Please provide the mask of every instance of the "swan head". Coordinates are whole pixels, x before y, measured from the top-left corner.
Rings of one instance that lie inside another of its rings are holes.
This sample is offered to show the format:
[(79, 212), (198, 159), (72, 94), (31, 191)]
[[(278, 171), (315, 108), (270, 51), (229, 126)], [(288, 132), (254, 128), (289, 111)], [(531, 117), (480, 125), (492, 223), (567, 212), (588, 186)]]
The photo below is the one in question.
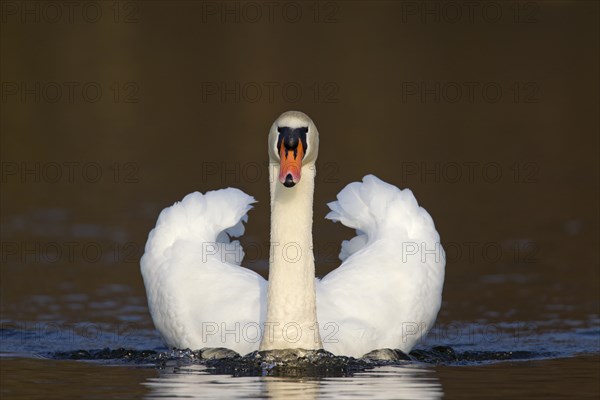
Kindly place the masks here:
[(280, 183), (289, 188), (293, 187), (300, 181), (302, 168), (307, 166), (314, 167), (318, 152), (318, 144), (319, 140), (317, 128), (313, 122), (306, 114), (296, 111), (289, 111), (280, 115), (275, 121), (271, 127), (269, 134), (269, 155), (271, 163), (279, 164), (279, 178)]

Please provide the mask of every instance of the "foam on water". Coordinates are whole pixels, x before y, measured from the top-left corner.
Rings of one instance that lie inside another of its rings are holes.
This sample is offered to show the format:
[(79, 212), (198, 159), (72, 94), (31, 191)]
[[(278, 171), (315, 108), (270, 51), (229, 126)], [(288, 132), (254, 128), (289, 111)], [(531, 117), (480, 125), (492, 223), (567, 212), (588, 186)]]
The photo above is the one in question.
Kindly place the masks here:
[(150, 350), (115, 349), (83, 350), (49, 353), (47, 357), (56, 359), (89, 360), (122, 364), (153, 365), (159, 368), (172, 367), (183, 367), (191, 365), (205, 365), (209, 373), (242, 376), (347, 376), (381, 366), (404, 366), (408, 364), (469, 365), (510, 360), (532, 360), (552, 357), (554, 353), (538, 353), (526, 351), (470, 351), (458, 353), (448, 346), (437, 346), (427, 350), (416, 350), (407, 355), (398, 350), (382, 349), (372, 352), (360, 359), (342, 356), (336, 356), (324, 350), (309, 350), (297, 349), (254, 352), (244, 356), (224, 348), (206, 348), (198, 351), (184, 350), (173, 350), (162, 352)]
[(445, 334), (456, 330), (441, 326), (438, 331), (409, 354), (393, 349), (376, 349), (359, 359), (337, 356), (325, 351), (288, 350), (284, 351), (256, 352), (243, 356), (225, 348), (207, 348), (196, 351), (186, 350), (164, 349), (162, 340), (153, 329), (135, 329), (135, 324), (126, 324), (116, 329), (112, 326), (99, 324), (74, 324), (14, 323), (4, 320), (0, 325), (0, 337), (2, 341), (1, 357), (39, 357), (58, 360), (84, 360), (115, 365), (143, 365), (160, 368), (202, 366), (210, 373), (240, 376), (349, 376), (355, 373), (383, 366), (432, 365), (448, 365), (453, 366), (487, 364), (505, 361), (550, 359), (600, 353), (600, 326), (595, 318), (567, 327), (563, 324), (561, 328), (547, 322), (528, 323), (525, 328), (520, 323), (507, 323), (495, 326), (494, 334), (490, 336), (488, 325), (459, 324), (467, 334), (461, 336)]

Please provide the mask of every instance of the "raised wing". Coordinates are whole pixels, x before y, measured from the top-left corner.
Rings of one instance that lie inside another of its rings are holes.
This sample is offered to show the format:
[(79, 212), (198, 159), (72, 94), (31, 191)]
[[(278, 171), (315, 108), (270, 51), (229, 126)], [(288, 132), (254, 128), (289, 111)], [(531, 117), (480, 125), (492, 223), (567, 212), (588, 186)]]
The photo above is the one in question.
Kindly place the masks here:
[(244, 253), (239, 241), (230, 242), (230, 236), (241, 236), (244, 231), (243, 222), (247, 222), (247, 213), (255, 201), (252, 197), (237, 189), (229, 188), (205, 193), (192, 192), (179, 202), (161, 212), (155, 228), (150, 233), (141, 262), (141, 269), (146, 289), (150, 311), (155, 325), (169, 346), (180, 348), (200, 349), (206, 347), (226, 347), (244, 355), (259, 348), (260, 341), (260, 328), (266, 312), (266, 281), (256, 273), (240, 266)]
[(359, 357), (375, 349), (387, 348), (398, 349), (408, 352), (429, 330), (434, 322), (440, 307), (445, 265), (445, 255), (432, 219), (426, 211), (420, 207), (410, 189), (401, 190), (368, 174), (362, 181), (349, 184), (338, 195), (338, 200), (329, 204), (331, 211), (326, 218), (343, 223), (347, 227), (356, 229), (357, 236), (342, 243), (340, 258), (343, 262), (341, 266), (324, 277), (317, 283), (317, 311), (324, 348), (333, 353)]

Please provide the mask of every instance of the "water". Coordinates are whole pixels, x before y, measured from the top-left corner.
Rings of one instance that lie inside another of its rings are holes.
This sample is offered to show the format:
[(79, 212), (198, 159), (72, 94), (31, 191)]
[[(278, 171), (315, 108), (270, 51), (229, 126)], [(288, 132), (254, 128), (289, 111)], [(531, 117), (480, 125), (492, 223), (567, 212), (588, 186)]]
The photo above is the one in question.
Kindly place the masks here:
[[(186, 351), (169, 351), (151, 326), (144, 306), (130, 307), (115, 301), (103, 300), (102, 294), (126, 296), (127, 291), (124, 287), (109, 285), (88, 296), (67, 296), (67, 309), (81, 310), (91, 297), (98, 297), (88, 311), (91, 320), (108, 315), (124, 323), (28, 322), (2, 322), (0, 363), (3, 395), (7, 398), (48, 398), (47, 385), (61, 398), (126, 398), (142, 396), (148, 398), (347, 398), (387, 398), (418, 399), (499, 397), (538, 398), (573, 398), (573, 392), (580, 398), (594, 398), (600, 389), (600, 321), (596, 318), (585, 321), (542, 321), (522, 323), (487, 324), (455, 321), (448, 325), (438, 324), (424, 343), (410, 354), (411, 361), (332, 360), (325, 368), (300, 368), (293, 362), (278, 367), (273, 363), (252, 363), (238, 359), (203, 360), (199, 354)], [(51, 297), (36, 297), (32, 303), (49, 310), (61, 309)], [(143, 302), (144, 298), (127, 297), (129, 303)], [(441, 344), (451, 345), (452, 349), (434, 347)]]
[[(428, 1), (428, 14), (412, 7), (414, 2), (299, 2), (303, 19), (293, 23), (276, 12), (273, 20), (250, 21), (243, 2), (230, 2), (239, 20), (206, 2), (90, 2), (103, 8), (100, 22), (63, 7), (59, 21), (49, 21), (61, 3), (32, 2), (24, 15), (17, 12), (22, 2), (3, 2), (0, 42), (2, 79), (0, 204), (1, 252), (0, 275), (0, 395), (4, 399), (176, 397), (423, 398), (597, 398), (600, 393), (600, 243), (598, 128), (598, 4), (594, 2), (493, 2), (501, 11), (499, 22), (464, 10), (455, 22), (442, 2)], [(170, 353), (152, 326), (138, 265), (145, 241), (161, 209), (193, 191), (235, 186), (258, 198), (241, 241), (247, 253), (243, 265), (267, 276), (269, 218), (266, 135), (274, 118), (287, 109), (301, 109), (314, 119), (321, 133), (315, 198), (314, 237), (317, 273), (322, 276), (338, 265), (339, 244), (352, 232), (324, 220), (326, 206), (344, 186), (370, 172), (398, 186), (410, 188), (435, 221), (448, 257), (442, 309), (432, 333), (412, 352), (412, 361), (342, 370), (298, 373), (261, 369), (242, 373), (186, 355)], [(457, 356), (436, 352), (436, 346), (450, 346)], [(81, 92), (82, 87), (100, 88), (102, 96)]]
[(557, 399), (584, 398), (597, 398), (599, 365), (598, 356), (581, 356), (576, 358), (563, 358), (538, 361), (505, 362), (486, 365), (455, 366), (414, 364), (380, 367), (344, 377), (309, 377), (253, 376), (232, 377), (225, 374), (216, 374), (203, 365), (166, 366), (156, 367), (152, 365), (123, 365), (123, 361), (81, 362), (26, 358), (2, 358), (0, 365), (2, 369), (2, 394), (4, 398), (129, 398), (134, 397), (165, 398), (361, 398), (431, 399), (448, 398), (553, 398)]

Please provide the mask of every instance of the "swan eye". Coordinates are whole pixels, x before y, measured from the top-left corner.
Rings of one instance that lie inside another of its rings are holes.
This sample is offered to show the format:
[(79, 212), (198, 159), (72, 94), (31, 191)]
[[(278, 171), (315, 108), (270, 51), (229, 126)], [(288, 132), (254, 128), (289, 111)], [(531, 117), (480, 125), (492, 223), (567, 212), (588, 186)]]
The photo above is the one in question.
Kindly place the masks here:
[(308, 151), (307, 140), (306, 135), (307, 137), (308, 127), (291, 128), (286, 126), (277, 128), (279, 134), (277, 142), (277, 154), (281, 150), (283, 144), (286, 154), (289, 150), (296, 152), (299, 144), (301, 141), (304, 154)]

